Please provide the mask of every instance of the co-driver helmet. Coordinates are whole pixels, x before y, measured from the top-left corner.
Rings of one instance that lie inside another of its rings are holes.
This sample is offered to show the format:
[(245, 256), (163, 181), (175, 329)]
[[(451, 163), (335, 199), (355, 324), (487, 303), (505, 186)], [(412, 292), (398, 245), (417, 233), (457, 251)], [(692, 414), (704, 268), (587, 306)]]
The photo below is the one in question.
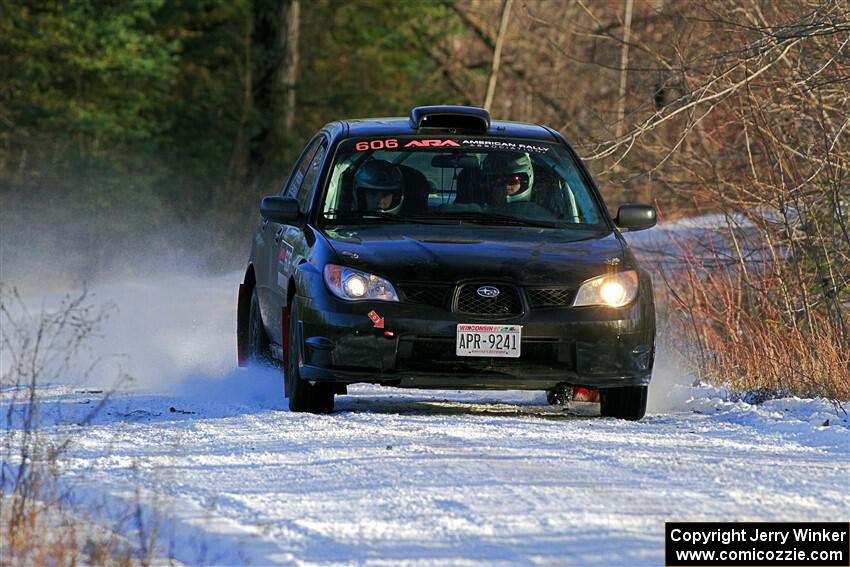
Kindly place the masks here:
[(503, 188), (511, 177), (521, 184), (518, 192), (505, 197), (507, 203), (530, 200), (533, 181), (533, 168), (531, 160), (527, 153), (499, 153), (492, 153), (485, 158), (482, 164), (482, 172), (486, 186), (492, 188), (496, 187)]

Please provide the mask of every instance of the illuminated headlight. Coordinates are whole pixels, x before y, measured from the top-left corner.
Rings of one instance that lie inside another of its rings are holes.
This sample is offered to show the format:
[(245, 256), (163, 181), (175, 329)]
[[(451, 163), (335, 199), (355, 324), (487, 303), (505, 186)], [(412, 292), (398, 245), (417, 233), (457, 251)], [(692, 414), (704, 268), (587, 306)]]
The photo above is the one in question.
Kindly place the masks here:
[(634, 271), (628, 271), (599, 277), (584, 282), (577, 293), (574, 306), (602, 305), (613, 307), (621, 307), (630, 303), (635, 299), (638, 289), (638, 274)]
[(388, 281), (376, 275), (346, 267), (332, 264), (327, 264), (324, 269), (324, 278), (327, 286), (332, 293), (341, 299), (353, 301), (360, 300), (377, 300), (399, 302), (398, 297), (394, 288)]

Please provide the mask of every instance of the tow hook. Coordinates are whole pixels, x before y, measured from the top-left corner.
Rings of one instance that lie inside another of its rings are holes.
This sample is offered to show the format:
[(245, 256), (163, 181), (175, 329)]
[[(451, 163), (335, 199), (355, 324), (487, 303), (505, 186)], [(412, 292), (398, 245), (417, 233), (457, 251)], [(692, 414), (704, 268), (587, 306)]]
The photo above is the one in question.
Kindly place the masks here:
[(565, 405), (572, 401), (597, 403), (600, 401), (599, 390), (580, 386), (571, 386), (567, 384), (561, 383), (547, 391), (547, 400), (550, 405)]

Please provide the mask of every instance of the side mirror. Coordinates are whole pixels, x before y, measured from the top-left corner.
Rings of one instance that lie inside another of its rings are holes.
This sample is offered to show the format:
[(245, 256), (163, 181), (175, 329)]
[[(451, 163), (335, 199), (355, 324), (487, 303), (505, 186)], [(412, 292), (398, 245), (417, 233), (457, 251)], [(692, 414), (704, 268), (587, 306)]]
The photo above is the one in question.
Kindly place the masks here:
[(636, 204), (624, 204), (619, 207), (617, 216), (614, 221), (619, 228), (629, 231), (638, 231), (654, 227), (657, 221), (655, 207), (650, 205)]
[(260, 206), (260, 211), (263, 218), (273, 222), (284, 224), (289, 224), (295, 221), (299, 218), (299, 203), (294, 197), (268, 196), (262, 199)]

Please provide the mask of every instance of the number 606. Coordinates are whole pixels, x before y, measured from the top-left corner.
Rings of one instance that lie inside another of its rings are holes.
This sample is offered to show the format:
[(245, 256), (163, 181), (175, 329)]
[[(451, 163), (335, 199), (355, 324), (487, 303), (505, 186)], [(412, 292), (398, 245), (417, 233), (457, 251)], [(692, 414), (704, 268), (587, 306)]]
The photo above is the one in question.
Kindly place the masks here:
[(356, 151), (361, 151), (385, 149), (393, 149), (398, 147), (398, 139), (388, 139), (386, 140), (375, 140), (358, 142), (355, 146)]

